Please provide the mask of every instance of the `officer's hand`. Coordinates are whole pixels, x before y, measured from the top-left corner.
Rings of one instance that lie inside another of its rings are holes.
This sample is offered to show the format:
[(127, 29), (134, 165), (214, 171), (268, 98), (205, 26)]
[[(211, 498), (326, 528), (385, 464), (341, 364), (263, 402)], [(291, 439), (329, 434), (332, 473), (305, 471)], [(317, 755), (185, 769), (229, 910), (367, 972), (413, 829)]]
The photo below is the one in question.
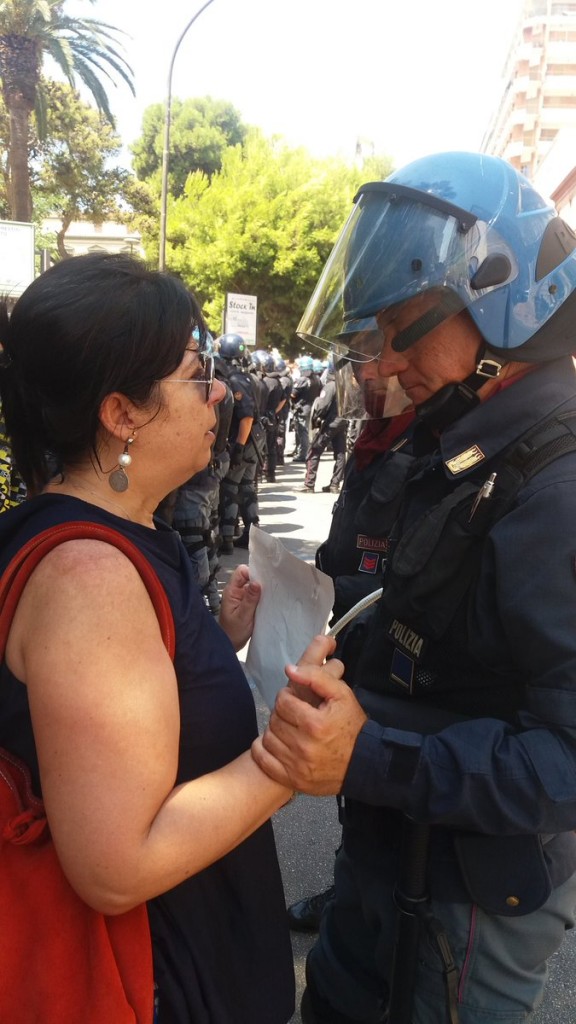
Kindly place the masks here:
[(230, 469), (239, 469), (243, 460), (245, 445), (244, 445), (237, 442), (232, 446), (230, 460)]
[[(301, 656), (297, 664), (298, 668), (306, 666), (324, 666), (325, 670), (336, 678), (341, 678), (344, 671), (344, 665), (340, 661), (333, 659), (327, 662), (326, 661), (333, 653), (336, 647), (335, 639), (326, 635), (316, 635)], [(288, 687), (296, 696), (314, 706), (318, 706), (322, 700), (309, 685), (302, 685), (295, 681), (290, 681)], [(287, 666), (285, 670), (287, 675), (291, 666)]]
[(253, 632), (255, 611), (261, 596), (261, 584), (250, 580), (248, 566), (240, 565), (235, 570), (229, 582), (223, 591), (219, 622), (231, 641), (236, 651), (240, 650), (249, 640)]
[[(334, 661), (325, 665), (305, 663), (287, 667), (286, 672), (290, 680), (290, 686), (280, 691), (266, 733), (252, 744), (252, 754), (259, 766), (274, 779), (297, 790), (314, 795), (334, 795), (340, 792), (357, 737), (367, 718), (348, 685), (341, 680), (341, 663)], [(316, 707), (300, 699), (293, 691), (294, 685), (313, 691), (315, 698), (321, 702)]]

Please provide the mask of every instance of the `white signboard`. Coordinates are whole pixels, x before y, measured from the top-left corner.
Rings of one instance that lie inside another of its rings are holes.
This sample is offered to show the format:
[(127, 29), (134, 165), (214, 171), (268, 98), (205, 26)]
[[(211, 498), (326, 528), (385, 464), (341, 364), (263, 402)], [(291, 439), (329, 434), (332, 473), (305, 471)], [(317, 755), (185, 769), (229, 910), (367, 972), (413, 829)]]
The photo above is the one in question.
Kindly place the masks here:
[(18, 298), (35, 277), (34, 257), (35, 253), (35, 231), (34, 224), (6, 221), (0, 221), (0, 294)]
[(256, 342), (257, 322), (257, 296), (227, 293), (226, 298), (225, 321), (225, 333), (235, 333), (241, 335), (248, 346), (255, 346)]

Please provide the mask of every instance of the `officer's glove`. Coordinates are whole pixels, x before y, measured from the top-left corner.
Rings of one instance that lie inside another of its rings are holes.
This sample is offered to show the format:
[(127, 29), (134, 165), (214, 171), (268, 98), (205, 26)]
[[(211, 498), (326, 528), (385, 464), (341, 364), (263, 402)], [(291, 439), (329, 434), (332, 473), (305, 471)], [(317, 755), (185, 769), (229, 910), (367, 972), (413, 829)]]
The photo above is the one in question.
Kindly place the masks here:
[(231, 452), (230, 467), (232, 469), (238, 469), (242, 465), (245, 445), (237, 442), (232, 446)]

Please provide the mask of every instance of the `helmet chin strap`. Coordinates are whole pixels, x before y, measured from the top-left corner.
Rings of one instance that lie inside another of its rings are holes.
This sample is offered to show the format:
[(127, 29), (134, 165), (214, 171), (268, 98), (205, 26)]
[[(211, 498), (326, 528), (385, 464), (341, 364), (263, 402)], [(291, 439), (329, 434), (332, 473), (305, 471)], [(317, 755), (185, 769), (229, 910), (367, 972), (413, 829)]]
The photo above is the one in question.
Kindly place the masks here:
[(449, 383), (416, 408), (416, 416), (419, 421), (423, 422), (433, 431), (440, 432), (455, 422), (479, 404), (480, 399), (477, 393), (487, 380), (497, 379), (506, 361), (497, 357), (484, 345), (479, 354), (475, 370), (462, 382)]

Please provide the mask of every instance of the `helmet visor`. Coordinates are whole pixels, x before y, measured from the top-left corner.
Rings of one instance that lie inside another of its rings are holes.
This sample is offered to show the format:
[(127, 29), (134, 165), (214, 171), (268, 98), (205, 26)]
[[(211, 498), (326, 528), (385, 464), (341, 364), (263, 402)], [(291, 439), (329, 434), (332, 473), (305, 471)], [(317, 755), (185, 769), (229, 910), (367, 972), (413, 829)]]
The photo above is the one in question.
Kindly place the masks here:
[(352, 212), (331, 254), (297, 330), (297, 334), (306, 341), (354, 358), (355, 344), (348, 336), (357, 337), (358, 333), (377, 330), (374, 318), (377, 313), (426, 291), (437, 290), (447, 307), (444, 318), (472, 305), (488, 292), (517, 276), (517, 265), (512, 251), (491, 225), (431, 194), (386, 182), (376, 182), (362, 187)]

